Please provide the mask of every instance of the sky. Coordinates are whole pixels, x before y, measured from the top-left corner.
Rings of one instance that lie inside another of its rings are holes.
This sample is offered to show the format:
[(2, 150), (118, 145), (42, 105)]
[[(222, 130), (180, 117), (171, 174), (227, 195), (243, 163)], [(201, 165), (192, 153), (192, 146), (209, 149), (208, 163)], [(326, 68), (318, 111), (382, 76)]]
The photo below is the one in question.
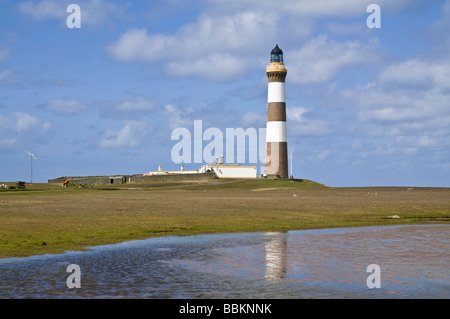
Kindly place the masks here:
[[(230, 143), (225, 134), (227, 128), (255, 129), (259, 135), (259, 146), (265, 137), (258, 129), (266, 127), (267, 105), (267, 68), (272, 50), (277, 43), (283, 51), (287, 69), (286, 90), (288, 152), (292, 158), (288, 168), (294, 177), (308, 179), (336, 187), (367, 186), (405, 186), (450, 187), (450, 0), (279, 0), (157, 0), (153, 1), (65, 0), (0, 1), (0, 181), (46, 182), (50, 179), (65, 176), (139, 174), (157, 170), (160, 164), (164, 170), (178, 170), (181, 164), (173, 159), (172, 150), (183, 138), (173, 138), (173, 132), (180, 128), (187, 129), (195, 140), (194, 120), (201, 123), (201, 155), (212, 141), (202, 135), (209, 127), (223, 132), (223, 144)], [(186, 169), (197, 169), (210, 158), (203, 153), (202, 162), (183, 163)], [(379, 21), (366, 8), (375, 3), (380, 9)], [(67, 7), (76, 3), (81, 13), (78, 20)], [(247, 155), (246, 164), (264, 167), (264, 156), (253, 163)], [(380, 22), (379, 27), (370, 28), (367, 20)], [(215, 149), (211, 156), (222, 156), (223, 151)], [(72, 26), (75, 21), (80, 21), (79, 28)], [(224, 154), (229, 163), (234, 159)], [(33, 160), (27, 152), (36, 154)]]

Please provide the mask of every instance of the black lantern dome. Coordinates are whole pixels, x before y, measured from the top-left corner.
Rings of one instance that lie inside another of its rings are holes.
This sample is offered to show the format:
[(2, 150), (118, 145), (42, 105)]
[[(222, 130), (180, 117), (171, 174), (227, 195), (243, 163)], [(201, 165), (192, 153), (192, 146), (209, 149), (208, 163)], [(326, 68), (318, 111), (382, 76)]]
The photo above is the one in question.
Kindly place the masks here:
[(271, 57), (270, 62), (279, 62), (283, 63), (283, 51), (278, 47), (278, 43), (275, 48), (271, 51)]

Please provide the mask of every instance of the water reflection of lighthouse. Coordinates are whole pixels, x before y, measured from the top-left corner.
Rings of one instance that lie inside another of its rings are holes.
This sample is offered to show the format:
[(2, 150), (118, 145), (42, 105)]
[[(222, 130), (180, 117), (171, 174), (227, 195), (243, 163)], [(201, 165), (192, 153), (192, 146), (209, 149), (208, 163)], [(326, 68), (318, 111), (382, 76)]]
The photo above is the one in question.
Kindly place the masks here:
[(266, 243), (265, 247), (266, 269), (266, 273), (265, 278), (269, 280), (279, 280), (284, 278), (286, 274), (287, 254), (287, 233), (266, 233), (273, 238)]

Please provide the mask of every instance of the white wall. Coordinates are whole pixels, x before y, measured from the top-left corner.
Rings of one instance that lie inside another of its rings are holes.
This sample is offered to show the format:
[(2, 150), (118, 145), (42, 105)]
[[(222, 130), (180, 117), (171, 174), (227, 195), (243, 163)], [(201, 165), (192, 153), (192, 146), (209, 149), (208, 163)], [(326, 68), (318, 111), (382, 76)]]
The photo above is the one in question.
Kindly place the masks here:
[(216, 174), (219, 178), (256, 178), (257, 176), (257, 167), (249, 166), (213, 166), (212, 168)]

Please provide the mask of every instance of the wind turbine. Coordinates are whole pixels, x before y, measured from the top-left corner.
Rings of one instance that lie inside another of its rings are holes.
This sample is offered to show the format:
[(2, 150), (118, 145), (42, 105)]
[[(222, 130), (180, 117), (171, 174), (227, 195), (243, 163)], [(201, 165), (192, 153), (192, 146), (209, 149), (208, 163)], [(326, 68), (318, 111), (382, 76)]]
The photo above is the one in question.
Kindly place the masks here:
[(30, 181), (32, 184), (32, 166), (33, 168), (32, 164), (34, 158), (36, 161), (36, 159), (35, 155), (27, 151), (26, 152), (29, 156), (30, 154), (31, 166), (31, 181)]

